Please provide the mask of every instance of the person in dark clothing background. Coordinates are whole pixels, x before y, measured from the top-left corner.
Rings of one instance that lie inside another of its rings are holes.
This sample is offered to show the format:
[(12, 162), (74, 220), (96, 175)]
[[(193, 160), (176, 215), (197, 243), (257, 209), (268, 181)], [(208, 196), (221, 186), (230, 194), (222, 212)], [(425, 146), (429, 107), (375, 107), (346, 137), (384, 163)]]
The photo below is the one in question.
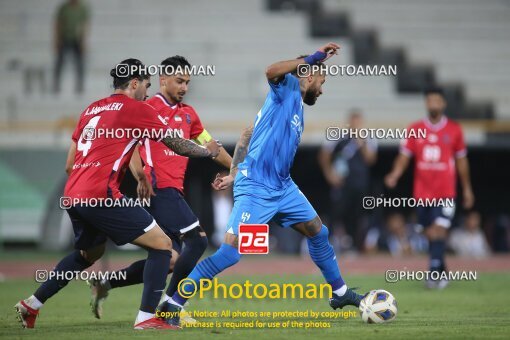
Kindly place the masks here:
[(56, 15), (54, 39), (56, 58), (54, 72), (54, 78), (53, 89), (55, 93), (59, 93), (61, 86), (61, 77), (64, 61), (70, 54), (73, 58), (76, 73), (75, 89), (76, 93), (82, 93), (84, 86), (84, 61), (85, 39), (88, 31), (89, 15), (89, 11), (86, 5), (79, 0), (69, 0), (60, 5)]
[[(331, 188), (331, 202), (330, 223), (333, 229), (334, 244), (344, 249), (362, 249), (364, 232), (367, 227), (367, 217), (362, 204), (363, 197), (369, 193), (370, 181), (370, 168), (377, 160), (377, 142), (372, 139), (351, 138), (351, 136), (337, 140), (328, 140), (320, 150), (318, 159), (325, 178)], [(360, 110), (355, 109), (350, 112), (348, 124), (348, 129), (353, 132), (363, 127), (363, 116)]]

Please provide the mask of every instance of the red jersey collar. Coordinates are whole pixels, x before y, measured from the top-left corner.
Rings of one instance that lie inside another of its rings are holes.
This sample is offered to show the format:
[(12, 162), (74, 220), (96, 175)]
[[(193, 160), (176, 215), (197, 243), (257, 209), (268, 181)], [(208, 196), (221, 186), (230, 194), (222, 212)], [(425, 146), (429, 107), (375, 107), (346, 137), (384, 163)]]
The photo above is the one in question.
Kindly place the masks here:
[(162, 94), (158, 92), (155, 96), (159, 98), (164, 104), (173, 109), (174, 109), (179, 105), (177, 104), (172, 105)]
[(429, 128), (432, 130), (437, 131), (445, 127), (447, 123), (447, 118), (443, 115), (440, 120), (436, 123), (432, 123), (428, 117), (423, 120), (424, 124)]

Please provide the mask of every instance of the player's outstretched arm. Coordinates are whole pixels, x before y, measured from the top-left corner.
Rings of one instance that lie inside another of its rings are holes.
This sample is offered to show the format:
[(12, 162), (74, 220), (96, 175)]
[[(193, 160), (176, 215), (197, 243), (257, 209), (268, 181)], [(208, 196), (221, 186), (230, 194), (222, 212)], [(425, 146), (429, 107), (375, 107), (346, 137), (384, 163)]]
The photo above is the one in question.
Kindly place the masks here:
[(300, 64), (308, 64), (313, 65), (319, 62), (322, 62), (328, 59), (335, 54), (337, 54), (337, 52), (340, 47), (338, 44), (331, 42), (319, 48), (315, 53), (304, 58), (300, 58), (292, 60), (282, 61), (273, 64), (267, 67), (266, 72), (266, 76), (269, 82), (276, 84), (280, 82), (287, 73), (294, 72)]
[[(228, 152), (222, 147), (221, 147), (218, 155), (214, 160), (216, 163), (228, 169), (230, 169), (232, 160), (232, 158)], [(192, 140), (196, 142), (196, 143), (200, 145), (204, 145), (214, 139), (213, 138), (205, 129), (204, 129), (201, 135), (194, 139)]]
[(213, 158), (217, 157), (220, 151), (221, 144), (214, 140), (212, 140), (204, 145), (205, 147), (201, 146), (190, 140), (181, 138), (169, 137), (165, 137), (162, 141), (165, 145), (171, 149), (176, 153), (182, 156), (190, 157), (195, 158), (201, 158), (208, 157)]
[(269, 82), (276, 84), (280, 82), (286, 74), (295, 71), (299, 65), (305, 63), (304, 58), (300, 58), (298, 59), (288, 60), (275, 63), (271, 65), (266, 68), (266, 76)]
[(385, 177), (385, 183), (388, 188), (394, 188), (396, 185), (398, 181), (407, 168), (410, 162), (410, 157), (402, 153), (399, 153), (396, 160), (395, 160), (392, 171)]
[(232, 164), (232, 158), (228, 152), (222, 147), (219, 152), (219, 154), (214, 160), (216, 163), (228, 169), (230, 169)]
[(247, 154), (249, 145), (253, 132), (253, 126), (244, 129), (239, 140), (236, 145), (230, 168), (230, 174), (221, 178), (218, 173), (212, 185), (215, 190), (223, 190), (228, 188), (232, 185), (237, 174), (238, 168), (238, 164), (243, 162)]

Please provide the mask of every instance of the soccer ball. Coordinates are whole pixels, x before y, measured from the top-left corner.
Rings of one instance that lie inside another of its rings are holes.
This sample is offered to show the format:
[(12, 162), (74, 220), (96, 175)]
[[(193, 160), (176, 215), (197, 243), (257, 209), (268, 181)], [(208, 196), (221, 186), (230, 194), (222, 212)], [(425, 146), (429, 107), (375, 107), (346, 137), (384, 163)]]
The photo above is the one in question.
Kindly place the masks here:
[(384, 290), (379, 289), (370, 291), (361, 301), (359, 307), (362, 319), (365, 323), (382, 323), (392, 321), (397, 316), (397, 303), (392, 294)]

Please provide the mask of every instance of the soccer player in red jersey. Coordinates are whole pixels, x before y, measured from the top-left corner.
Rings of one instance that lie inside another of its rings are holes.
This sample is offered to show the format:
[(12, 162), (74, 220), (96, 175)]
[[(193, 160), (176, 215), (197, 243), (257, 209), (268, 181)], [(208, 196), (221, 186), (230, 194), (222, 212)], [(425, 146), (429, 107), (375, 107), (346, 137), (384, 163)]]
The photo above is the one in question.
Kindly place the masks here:
[[(139, 205), (134, 204), (119, 191), (119, 185), (128, 165), (135, 146), (139, 139), (126, 134), (115, 134), (110, 139), (106, 134), (94, 135), (100, 129), (115, 131), (148, 130), (168, 130), (167, 124), (149, 104), (143, 102), (150, 84), (150, 77), (144, 70), (144, 66), (138, 59), (126, 59), (110, 72), (115, 90), (113, 95), (94, 102), (82, 113), (73, 135), (66, 166), (69, 176), (61, 203), (67, 211), (71, 219), (75, 235), (75, 251), (62, 259), (48, 276), (48, 280), (41, 285), (32, 296), (15, 304), (19, 319), (25, 328), (33, 328), (40, 308), (51, 297), (68, 284), (72, 278), (69, 274), (80, 272), (91, 266), (103, 254), (107, 237), (119, 245), (130, 243), (136, 244), (149, 250), (144, 271), (144, 287), (140, 309), (135, 322), (135, 329), (158, 328), (172, 328), (153, 316), (166, 282), (167, 270), (170, 262), (172, 245), (171, 241), (148, 212)], [(217, 157), (220, 145), (213, 141), (204, 147), (189, 140), (176, 137), (168, 136), (161, 140), (168, 147), (178, 154), (196, 157)]]
[[(140, 197), (151, 197), (150, 205), (147, 209), (168, 236), (172, 239), (173, 245), (172, 260), (176, 260), (173, 266), (173, 274), (165, 296), (166, 301), (174, 294), (180, 281), (188, 276), (204, 252), (208, 244), (207, 237), (197, 218), (183, 197), (183, 187), (188, 158), (172, 152), (162, 142), (144, 139), (131, 158), (131, 169), (138, 181), (138, 193)], [(187, 139), (191, 139), (202, 145), (212, 140), (210, 134), (206, 131), (193, 107), (182, 102), (188, 90), (190, 74), (179, 72), (173, 74), (161, 74), (159, 92), (147, 101), (169, 125), (171, 133)], [(119, 271), (127, 273), (125, 279), (114, 274), (111, 280), (90, 280), (91, 292), (91, 307), (95, 316), (100, 319), (102, 312), (102, 302), (107, 298), (109, 289), (127, 286), (143, 282), (143, 273), (146, 260), (140, 260)], [(191, 66), (183, 56), (173, 56), (161, 61), (162, 69), (175, 70), (185, 70)], [(218, 156), (213, 160), (226, 168), (230, 168), (232, 158), (222, 147)], [(142, 168), (141, 157), (145, 166)]]
[[(459, 124), (447, 118), (443, 113), (447, 105), (441, 88), (434, 88), (426, 91), (425, 96), (428, 117), (411, 125), (408, 129), (419, 136), (418, 131), (425, 131), (425, 137), (409, 138), (403, 141), (400, 151), (392, 170), (385, 178), (386, 185), (390, 188), (394, 188), (409, 164), (411, 157), (415, 157), (414, 176), (414, 198), (419, 199), (454, 199), (456, 195), (456, 172), (458, 172), (463, 191), (463, 205), (465, 209), (470, 209), (474, 203), (474, 195), (471, 186), (467, 153), (462, 130)], [(417, 211), (419, 222), (425, 229), (425, 233), (429, 241), (430, 272), (445, 272), (445, 262), (444, 257), (447, 232), (455, 211), (455, 206), (437, 207), (418, 207)], [(431, 280), (426, 283), (428, 288), (444, 288), (448, 282), (444, 280)]]

